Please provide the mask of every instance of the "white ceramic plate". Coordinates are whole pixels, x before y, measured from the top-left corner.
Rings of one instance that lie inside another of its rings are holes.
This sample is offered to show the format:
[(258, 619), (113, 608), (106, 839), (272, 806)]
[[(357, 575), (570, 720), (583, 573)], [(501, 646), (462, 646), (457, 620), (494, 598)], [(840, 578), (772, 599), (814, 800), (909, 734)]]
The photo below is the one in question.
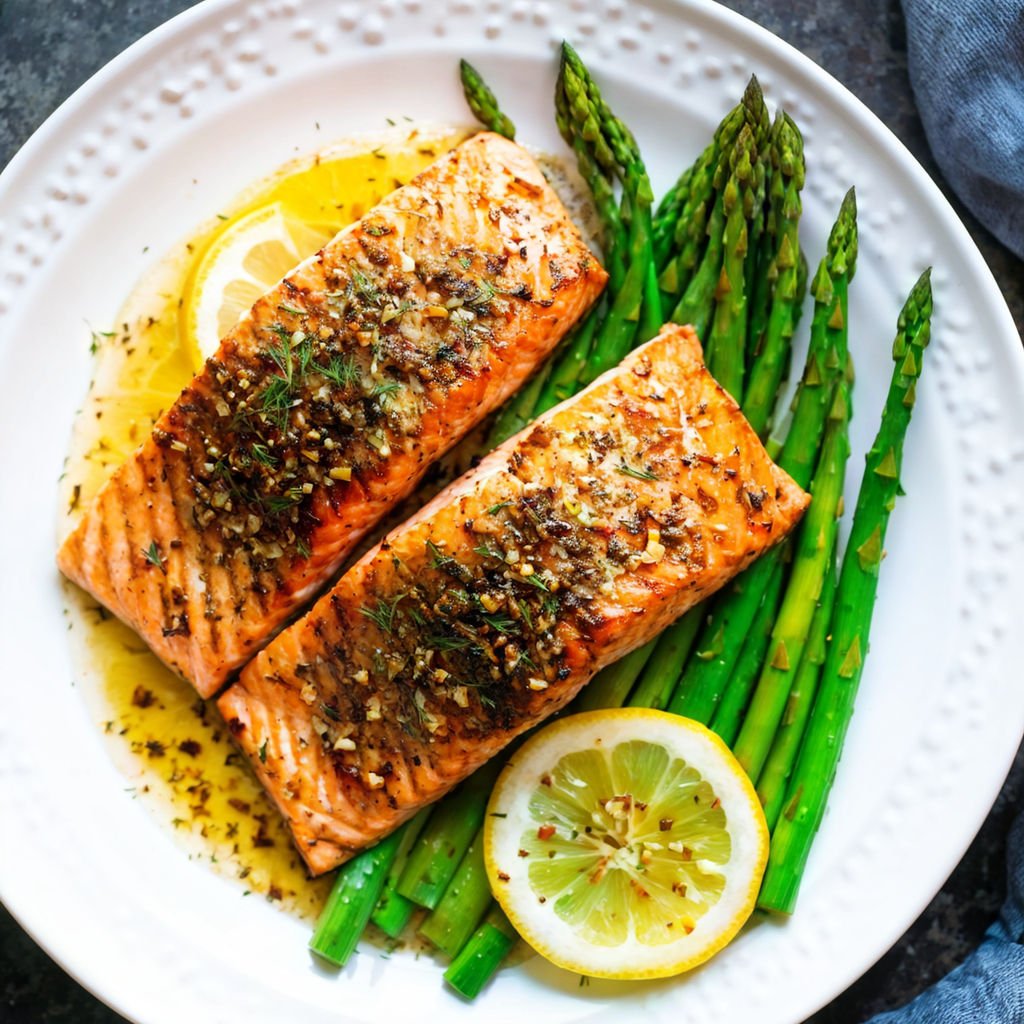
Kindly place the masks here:
[[(994, 282), (966, 232), (920, 166), (863, 106), (809, 61), (756, 26), (700, 0), (685, 3), (369, 0), (360, 4), (321, 0), (211, 0), (152, 33), (108, 66), (51, 117), (0, 178), (0, 452), (0, 634), (4, 659), (0, 754), (0, 877), (4, 902), (39, 942), (79, 980), (125, 1015), (142, 1022), (431, 1019), (560, 1020), (632, 1018), (641, 1008), (648, 1020), (794, 1022), (846, 987), (896, 940), (943, 882), (970, 841), (999, 789), (1024, 727), (1024, 689), (1018, 683), (1024, 632), (1010, 623), (1024, 603), (1024, 518), (1024, 439), (1018, 412), (1024, 391), (1021, 344)], [(579, 984), (536, 958), (502, 974), (477, 1004), (468, 1007), (445, 991), (435, 964), (407, 956), (358, 955), (339, 978), (317, 969), (305, 949), (308, 929), (190, 861), (124, 788), (75, 689), (53, 559), (55, 488), (72, 418), (90, 375), (84, 321), (106, 324), (146, 262), (247, 184), (287, 158), (353, 131), (379, 128), (387, 115), (466, 121), (455, 72), (457, 56), (478, 62), (530, 143), (558, 147), (550, 106), (555, 46), (564, 36), (577, 44), (640, 139), (659, 187), (691, 159), (755, 70), (771, 102), (786, 105), (806, 132), (808, 159), (804, 245), (815, 263), (840, 195), (854, 182), (860, 197), (862, 252), (852, 299), (852, 346), (859, 362), (853, 451), (864, 452), (873, 432), (890, 366), (888, 353), (900, 300), (925, 265), (935, 263), (936, 329), (907, 451), (906, 491), (893, 520), (872, 652), (836, 788), (794, 919), (754, 927), (706, 968), (684, 979), (647, 985)]]

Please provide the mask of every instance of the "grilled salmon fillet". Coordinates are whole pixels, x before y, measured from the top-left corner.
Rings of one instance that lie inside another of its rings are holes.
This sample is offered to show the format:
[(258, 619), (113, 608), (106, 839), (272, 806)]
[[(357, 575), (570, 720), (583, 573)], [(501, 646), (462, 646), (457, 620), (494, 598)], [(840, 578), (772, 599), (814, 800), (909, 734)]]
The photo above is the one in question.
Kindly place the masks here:
[(460, 145), (340, 234), (256, 303), (154, 428), (152, 435), (111, 478), (57, 554), (60, 569), (136, 630), (159, 657), (209, 697), (276, 632), (285, 621), (334, 574), (362, 535), (416, 486), (429, 465), (516, 389), (599, 294), (607, 277), (529, 154), (501, 136), (483, 133)]
[(646, 642), (788, 533), (810, 500), (769, 458), (732, 398), (708, 375), (693, 329), (670, 325), (617, 368), (504, 444), (361, 558), (315, 606), (267, 647), (217, 702), (230, 728), (290, 824), (299, 849), (314, 874), (335, 867), (443, 794), (528, 728), (565, 705), (600, 668)]

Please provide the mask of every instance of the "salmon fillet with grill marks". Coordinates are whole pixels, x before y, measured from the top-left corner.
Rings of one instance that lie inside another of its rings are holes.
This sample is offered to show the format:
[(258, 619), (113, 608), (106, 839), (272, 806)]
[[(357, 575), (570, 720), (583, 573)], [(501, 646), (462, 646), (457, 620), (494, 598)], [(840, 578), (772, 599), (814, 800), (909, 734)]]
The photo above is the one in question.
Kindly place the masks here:
[(334, 867), (443, 794), (527, 729), (565, 705), (599, 669), (641, 645), (783, 538), (796, 523), (810, 499), (771, 461), (731, 397), (707, 374), (693, 329), (670, 325), (617, 368), (501, 446), (363, 557), (311, 611), (268, 646), (218, 701), (228, 725), (287, 819), (303, 857), (316, 874)]
[(334, 574), (362, 535), (414, 488), (430, 465), (518, 387), (598, 295), (607, 277), (528, 153), (506, 139), (486, 132), (462, 144), (345, 230), (254, 305), (141, 446), (104, 487), (57, 556), (61, 570), (139, 632), (156, 654), (208, 697), (273, 636), (276, 630)]

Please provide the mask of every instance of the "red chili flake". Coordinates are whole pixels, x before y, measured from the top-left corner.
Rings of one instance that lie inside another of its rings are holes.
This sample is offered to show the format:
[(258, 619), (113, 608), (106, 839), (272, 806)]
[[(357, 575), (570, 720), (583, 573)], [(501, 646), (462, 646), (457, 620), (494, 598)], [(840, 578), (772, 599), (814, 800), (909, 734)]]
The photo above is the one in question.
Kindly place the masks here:
[(192, 739), (187, 739), (179, 744), (178, 749), (183, 753), (189, 756), (194, 757), (198, 756), (202, 749), (200, 743)]
[(268, 900), (274, 901), (275, 900), (279, 901), (283, 899), (283, 892), (277, 885), (271, 885), (268, 890), (267, 896)]
[(659, 827), (660, 831), (669, 831), (672, 827), (674, 823), (674, 819), (665, 817), (659, 820)]
[(248, 814), (251, 810), (251, 804), (248, 802), (232, 796), (228, 801), (229, 805), (243, 814)]
[(159, 758), (164, 756), (165, 752), (165, 747), (163, 743), (158, 740), (150, 740), (145, 743), (146, 752), (150, 758)]
[(510, 880), (510, 875), (502, 871), (498, 871), (498, 877), (500, 881), (506, 882)]
[(529, 856), (529, 852), (527, 850), (520, 848), (518, 851), (518, 857), (525, 858)]
[(684, 861), (688, 861), (692, 860), (692, 850), (684, 845), (682, 853), (682, 858)]
[(721, 801), (717, 796), (711, 805), (711, 810), (717, 810), (721, 805)]
[(543, 841), (551, 838), (555, 833), (555, 826), (550, 824), (546, 824), (539, 827), (537, 831), (537, 835), (538, 839)]
[(540, 781), (542, 785), (549, 787), (552, 785), (552, 779), (550, 775), (546, 774), (542, 776)]

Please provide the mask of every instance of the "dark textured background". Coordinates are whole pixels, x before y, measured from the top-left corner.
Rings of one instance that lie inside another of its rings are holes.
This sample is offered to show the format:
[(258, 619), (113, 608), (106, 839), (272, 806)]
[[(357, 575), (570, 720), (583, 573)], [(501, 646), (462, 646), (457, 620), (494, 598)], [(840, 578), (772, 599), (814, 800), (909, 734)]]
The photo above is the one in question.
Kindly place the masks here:
[[(50, 112), (87, 78), (139, 36), (190, 5), (182, 0), (0, 0), (0, 167), (5, 164)], [(844, 994), (810, 1020), (810, 1024), (854, 1024), (903, 1003), (957, 964), (978, 942), (1003, 899), (1005, 839), (1024, 784), (1024, 757), (1020, 756), (980, 834), (943, 890), (894, 948)], [(929, 153), (907, 78), (905, 30), (896, 0), (732, 0), (728, 5), (795, 45), (846, 85), (889, 126), (949, 194)], [(0, 907), (0, 1021), (4, 1024), (108, 1024), (122, 1020), (65, 976)], [(1020, 330), (1024, 324), (1024, 264), (985, 233), (950, 195), (998, 280)]]

